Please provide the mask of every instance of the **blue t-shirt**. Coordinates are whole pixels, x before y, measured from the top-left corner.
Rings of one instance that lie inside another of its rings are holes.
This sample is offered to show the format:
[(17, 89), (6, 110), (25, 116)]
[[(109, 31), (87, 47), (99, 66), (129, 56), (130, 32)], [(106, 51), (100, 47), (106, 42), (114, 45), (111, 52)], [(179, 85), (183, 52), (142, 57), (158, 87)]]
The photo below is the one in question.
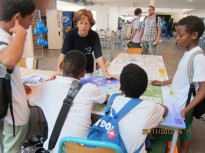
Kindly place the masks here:
[(88, 35), (85, 37), (80, 37), (78, 33), (78, 29), (76, 28), (74, 29), (72, 29), (66, 33), (66, 34), (62, 48), (61, 53), (66, 54), (68, 51), (73, 50), (79, 50), (83, 52), (86, 56), (87, 57), (87, 61), (86, 72), (88, 73), (92, 73), (93, 71), (94, 63), (94, 59), (92, 55), (92, 52), (94, 52), (94, 55), (96, 59), (102, 56), (102, 53), (100, 41), (98, 34), (94, 31), (93, 30), (89, 30)]

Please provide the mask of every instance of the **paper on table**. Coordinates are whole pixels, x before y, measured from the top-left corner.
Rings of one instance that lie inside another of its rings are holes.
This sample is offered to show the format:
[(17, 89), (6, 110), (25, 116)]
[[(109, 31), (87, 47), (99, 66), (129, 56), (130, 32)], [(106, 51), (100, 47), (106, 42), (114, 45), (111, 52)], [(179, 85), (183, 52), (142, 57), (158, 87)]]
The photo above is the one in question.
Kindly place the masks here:
[(28, 85), (29, 86), (33, 87), (38, 86), (40, 85), (48, 79), (48, 77), (44, 75), (34, 74), (30, 75), (29, 75), (22, 77), (22, 82)]

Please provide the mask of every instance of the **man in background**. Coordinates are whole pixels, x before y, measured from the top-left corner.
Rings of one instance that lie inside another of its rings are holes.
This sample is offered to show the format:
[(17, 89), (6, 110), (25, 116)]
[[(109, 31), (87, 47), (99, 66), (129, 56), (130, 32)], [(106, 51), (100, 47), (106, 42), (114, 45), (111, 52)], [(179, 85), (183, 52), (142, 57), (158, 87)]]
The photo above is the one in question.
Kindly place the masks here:
[(143, 54), (145, 54), (156, 55), (157, 51), (157, 46), (160, 42), (161, 36), (161, 19), (155, 15), (155, 7), (153, 6), (149, 6), (148, 9), (148, 16), (145, 17), (143, 23), (142, 28), (140, 32), (140, 41), (142, 42), (142, 46)]
[(134, 12), (135, 16), (132, 20), (132, 33), (130, 39), (127, 41), (128, 47), (133, 48), (141, 48), (140, 43), (140, 18), (142, 14), (142, 10), (140, 8), (136, 8)]

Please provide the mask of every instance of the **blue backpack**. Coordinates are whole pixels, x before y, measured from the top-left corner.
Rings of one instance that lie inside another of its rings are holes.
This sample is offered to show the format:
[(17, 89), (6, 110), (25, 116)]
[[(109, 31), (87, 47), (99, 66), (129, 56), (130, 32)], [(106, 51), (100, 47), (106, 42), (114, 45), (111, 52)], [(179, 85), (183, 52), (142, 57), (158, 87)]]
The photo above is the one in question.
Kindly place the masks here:
[[(120, 146), (124, 153), (127, 153), (127, 151), (123, 141), (120, 135), (118, 127), (118, 123), (121, 118), (122, 118), (135, 107), (143, 100), (133, 98), (116, 114), (115, 110), (111, 108), (110, 108), (114, 100), (119, 94), (113, 94), (110, 98), (108, 102), (106, 107), (104, 116), (97, 121), (91, 128), (88, 133), (88, 135), (87, 139), (94, 140), (111, 142)], [(144, 144), (142, 144), (135, 152), (135, 153), (139, 153)]]

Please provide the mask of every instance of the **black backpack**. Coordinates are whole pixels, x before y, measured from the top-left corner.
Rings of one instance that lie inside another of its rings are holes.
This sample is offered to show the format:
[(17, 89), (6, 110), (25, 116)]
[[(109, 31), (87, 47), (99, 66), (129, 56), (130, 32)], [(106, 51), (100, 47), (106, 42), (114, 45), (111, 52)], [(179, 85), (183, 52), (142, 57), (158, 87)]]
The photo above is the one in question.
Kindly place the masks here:
[[(6, 75), (4, 76), (0, 76), (0, 119), (2, 119), (7, 115), (8, 109), (9, 108), (10, 108), (10, 112), (12, 117), (13, 127), (13, 134), (15, 137), (15, 123), (13, 111), (12, 102), (12, 93), (10, 79), (11, 81), (11, 75), (13, 71), (14, 70), (7, 69)], [(8, 44), (4, 42), (0, 42), (0, 45), (8, 45)]]

